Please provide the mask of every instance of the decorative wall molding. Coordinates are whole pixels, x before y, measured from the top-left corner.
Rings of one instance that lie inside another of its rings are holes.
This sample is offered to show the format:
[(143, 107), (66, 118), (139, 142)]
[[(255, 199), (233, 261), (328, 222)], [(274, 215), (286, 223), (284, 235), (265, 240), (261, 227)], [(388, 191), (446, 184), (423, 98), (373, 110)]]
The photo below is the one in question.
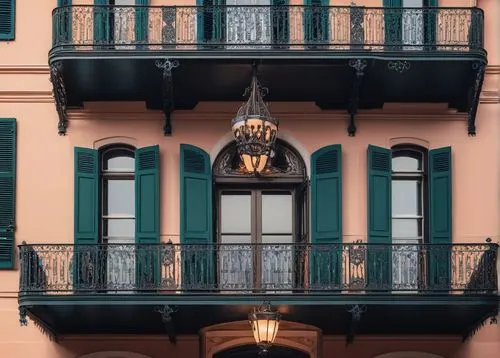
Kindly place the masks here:
[[(425, 120), (430, 121), (467, 121), (467, 113), (445, 112), (428, 112), (416, 113), (413, 111), (388, 111), (378, 110), (362, 111), (358, 112), (357, 119), (364, 120), (417, 120), (421, 121)], [(117, 112), (74, 110), (68, 110), (68, 120), (163, 120), (163, 112), (150, 110), (133, 112)], [(323, 111), (314, 113), (300, 112), (293, 113), (289, 112), (284, 113), (276, 112), (272, 113), (281, 120), (303, 120), (305, 115), (310, 120), (347, 120), (348, 114), (343, 111)], [(174, 116), (176, 120), (209, 120), (213, 119), (230, 121), (234, 113), (225, 111), (215, 112), (199, 112), (195, 110), (187, 111), (179, 111), (174, 111)]]
[(0, 103), (54, 103), (54, 99), (52, 95), (52, 91), (0, 91)]
[(5, 74), (44, 74), (48, 75), (50, 71), (48, 65), (0, 65), (0, 75)]

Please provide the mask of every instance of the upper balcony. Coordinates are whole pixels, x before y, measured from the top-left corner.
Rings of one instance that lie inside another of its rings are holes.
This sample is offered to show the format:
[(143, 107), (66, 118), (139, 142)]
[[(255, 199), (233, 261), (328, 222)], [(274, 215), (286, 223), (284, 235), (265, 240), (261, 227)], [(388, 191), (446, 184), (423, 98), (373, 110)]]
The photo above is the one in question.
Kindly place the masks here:
[[(60, 119), (59, 134), (66, 133), (68, 107), (81, 107), (85, 101), (145, 101), (149, 109), (164, 110), (167, 122), (174, 109), (191, 109), (200, 101), (238, 101), (252, 74), (251, 63), (258, 63), (260, 80), (269, 90), (268, 101), (312, 101), (324, 109), (344, 109), (350, 113), (352, 123), (357, 109), (381, 108), (387, 102), (447, 103), (450, 107), (469, 114), (469, 134), (475, 134), (474, 120), (486, 62), (486, 53), (483, 47), (483, 11), (477, 8), (387, 8), (316, 6), (136, 6), (107, 6), (82, 5), (58, 7), (53, 11), (53, 46), (49, 53), (49, 60)], [(350, 127), (349, 134), (354, 135), (356, 127)]]
[(352, 307), (364, 311), (359, 333), (394, 334), (462, 334), (466, 336), (498, 307), (497, 259), (498, 244), (458, 244), (448, 245), (402, 244), (384, 245), (360, 243), (340, 244), (220, 244), (198, 245), (165, 243), (158, 245), (109, 244), (105, 245), (20, 245), (20, 286), (19, 299), (21, 310), (53, 334), (110, 333), (161, 333), (165, 329), (154, 307), (165, 305), (172, 311), (177, 334), (193, 334), (208, 324), (243, 319), (252, 307), (268, 297), (286, 315), (285, 319), (315, 325), (330, 334), (341, 334), (350, 324)]

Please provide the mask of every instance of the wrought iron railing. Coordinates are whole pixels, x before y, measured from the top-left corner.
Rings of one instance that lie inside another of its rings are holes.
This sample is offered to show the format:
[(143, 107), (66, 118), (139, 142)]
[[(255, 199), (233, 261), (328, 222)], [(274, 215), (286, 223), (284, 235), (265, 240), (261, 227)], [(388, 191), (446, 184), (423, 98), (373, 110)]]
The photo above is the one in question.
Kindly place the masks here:
[(497, 291), (497, 244), (464, 244), (442, 245), (410, 244), (381, 245), (359, 243), (336, 245), (296, 244), (233, 244), (187, 245), (166, 243), (155, 245), (110, 244), (106, 245), (20, 245), (21, 274), (20, 279), (20, 294), (46, 294), (90, 292), (97, 293), (119, 292), (124, 293), (156, 292), (169, 293), (207, 293), (212, 294), (235, 293), (245, 294), (260, 293), (272, 294), (287, 293), (302, 293), (317, 294), (334, 292), (338, 294), (388, 292), (421, 294), (438, 292), (453, 293), (488, 293)]
[(111, 49), (116, 50), (189, 50), (212, 49), (247, 50), (279, 49), (284, 50), (313, 49), (339, 51), (483, 51), (484, 14), (480, 8), (389, 8), (324, 6), (231, 6), (112, 6), (76, 5), (56, 8), (53, 12), (53, 51), (75, 47), (85, 50)]

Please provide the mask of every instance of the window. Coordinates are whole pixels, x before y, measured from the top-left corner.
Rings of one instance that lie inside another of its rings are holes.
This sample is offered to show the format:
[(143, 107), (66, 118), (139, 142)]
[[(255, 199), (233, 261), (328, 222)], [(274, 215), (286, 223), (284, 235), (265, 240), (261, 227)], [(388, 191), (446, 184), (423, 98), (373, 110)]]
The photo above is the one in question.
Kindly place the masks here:
[(219, 279), (223, 289), (236, 289), (258, 287), (263, 289), (290, 288), (293, 280), (293, 266), (294, 242), (299, 241), (295, 238), (294, 231), (295, 212), (293, 203), (295, 198), (294, 190), (277, 190), (255, 189), (249, 191), (231, 190), (221, 189), (219, 193), (219, 217), (218, 240), (221, 245), (219, 256)]
[(280, 142), (273, 157), (268, 163), (261, 178), (250, 176), (242, 171), (234, 143), (224, 150), (214, 164), (217, 199), (217, 241), (220, 245), (218, 256), (218, 278), (222, 289), (259, 289), (264, 290), (291, 289), (296, 278), (297, 268), (293, 261), (299, 252), (294, 244), (304, 240), (298, 232), (305, 228), (301, 213), (305, 210), (304, 181), (304, 166), (296, 153), (282, 142)]
[(100, 151), (101, 203), (101, 229), (100, 242), (106, 245), (106, 276), (105, 283), (110, 288), (119, 286), (124, 287), (134, 287), (135, 281), (135, 234), (135, 149), (127, 146), (112, 146)]
[(0, 0), (0, 40), (6, 41), (10, 41), (15, 39), (15, 0)]
[(135, 235), (135, 167), (134, 150), (127, 147), (112, 147), (101, 152), (101, 181), (102, 189), (101, 242), (104, 243), (112, 244), (119, 243), (133, 243)]
[(426, 183), (427, 185), (426, 150), (418, 148), (399, 146), (392, 149), (392, 238), (393, 247), (392, 262), (392, 283), (399, 288), (418, 288), (421, 254), (421, 244), (428, 241), (425, 226), (427, 222), (425, 218), (427, 212)]
[(157, 263), (155, 249), (147, 245), (160, 243), (160, 228), (159, 201), (160, 195), (159, 172), (159, 145), (134, 149), (130, 146), (117, 144), (97, 150), (89, 148), (75, 147), (75, 196), (74, 200), (75, 208), (75, 252), (73, 278), (75, 285), (83, 289), (97, 289), (123, 291), (134, 289), (156, 288), (159, 277), (159, 267)]

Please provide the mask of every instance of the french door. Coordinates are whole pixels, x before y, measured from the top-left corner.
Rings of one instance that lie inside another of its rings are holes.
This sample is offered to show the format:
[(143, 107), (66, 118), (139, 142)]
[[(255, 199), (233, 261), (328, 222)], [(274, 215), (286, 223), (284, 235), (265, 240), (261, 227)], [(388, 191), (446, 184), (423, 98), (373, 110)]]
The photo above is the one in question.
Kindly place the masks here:
[(218, 250), (218, 277), (220, 290), (267, 291), (286, 291), (293, 288), (296, 249), (294, 245), (294, 219), (296, 208), (294, 204), (295, 196), (293, 192), (288, 190), (223, 190), (219, 191)]

